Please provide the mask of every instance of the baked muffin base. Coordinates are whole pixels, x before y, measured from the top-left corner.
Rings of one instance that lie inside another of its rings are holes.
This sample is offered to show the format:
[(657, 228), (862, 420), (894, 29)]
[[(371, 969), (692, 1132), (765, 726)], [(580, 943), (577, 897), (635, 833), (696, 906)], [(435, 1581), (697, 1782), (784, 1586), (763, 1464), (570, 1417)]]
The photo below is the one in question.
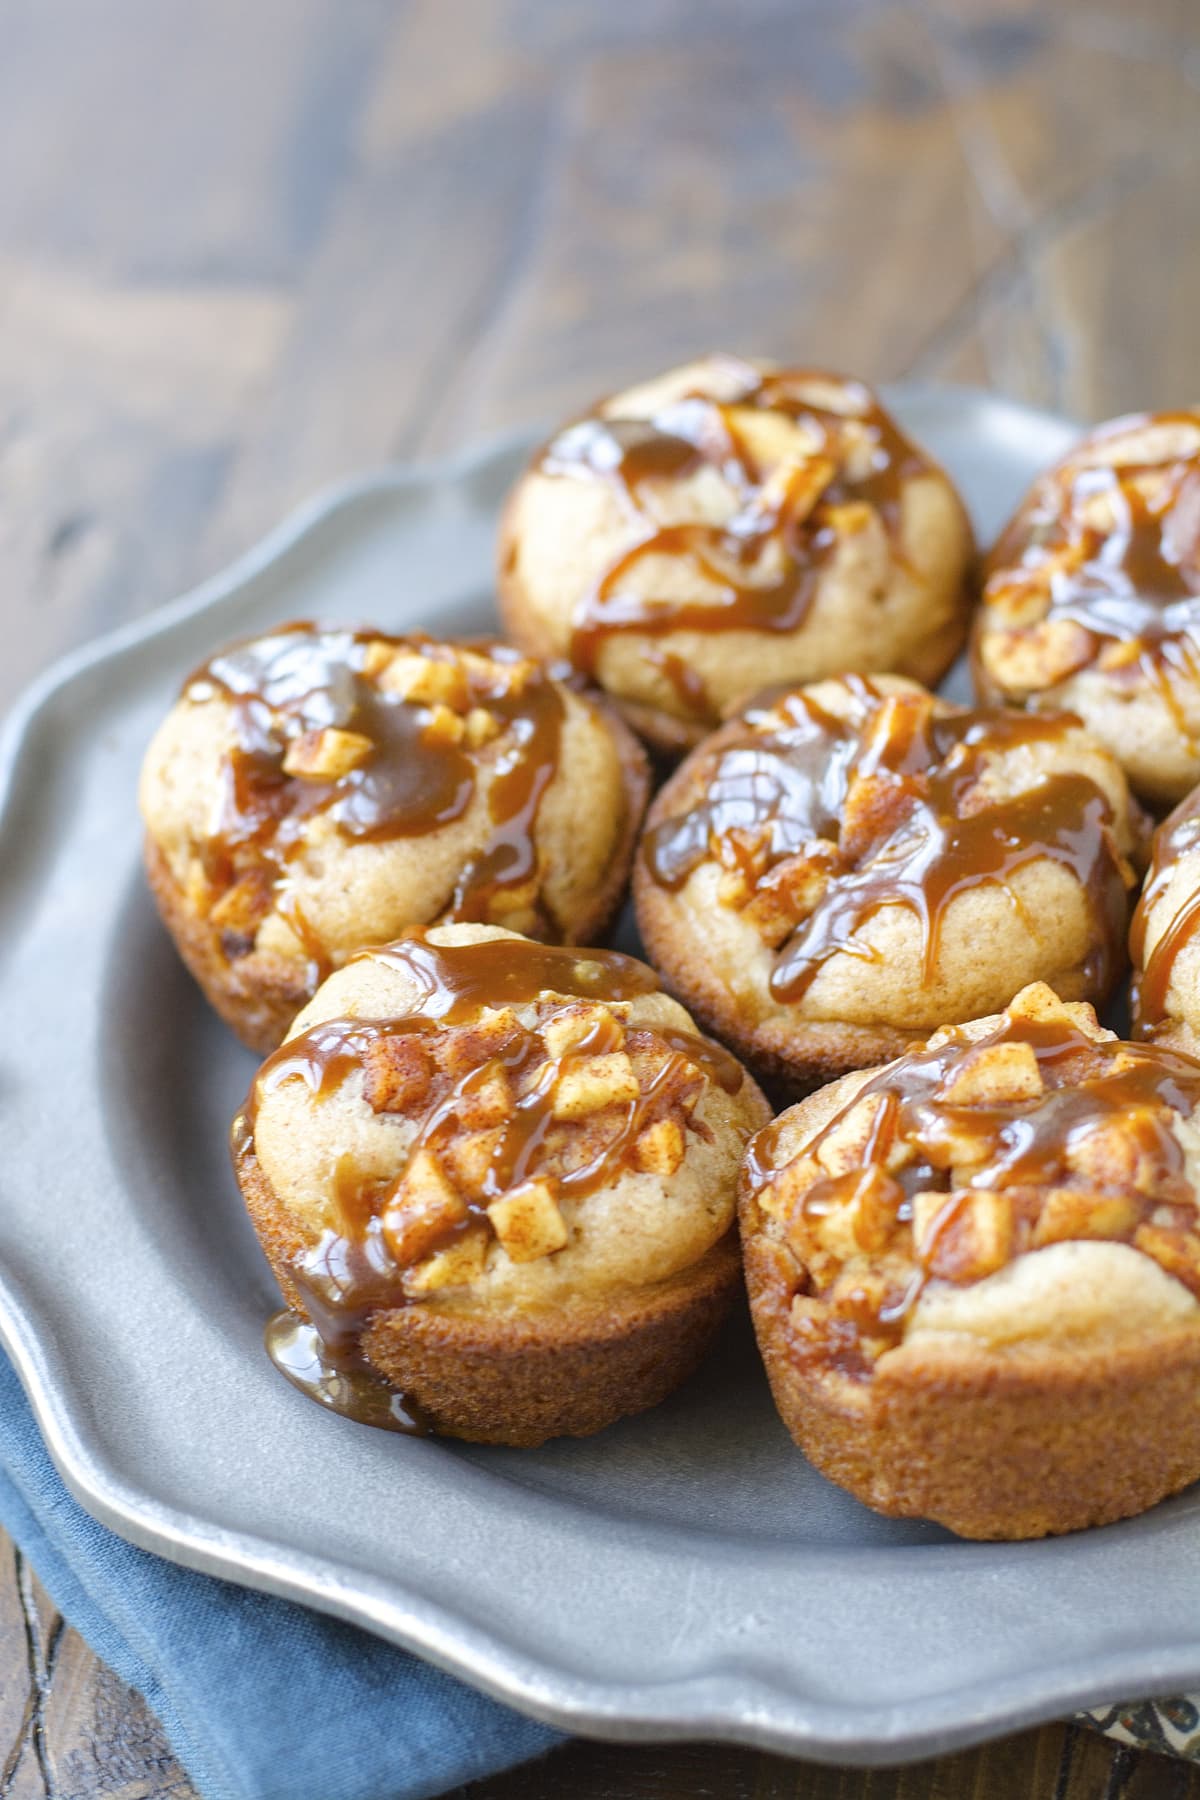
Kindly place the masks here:
[[(696, 1264), (670, 1280), (604, 1297), (602, 1301), (554, 1313), (494, 1314), (421, 1301), (376, 1313), (362, 1337), (362, 1353), (370, 1366), (417, 1405), (435, 1433), (478, 1442), (533, 1448), (554, 1436), (590, 1436), (618, 1419), (656, 1406), (697, 1367), (742, 1283), (736, 1231), (731, 1230)], [(290, 1270), (308, 1242), (279, 1200), (249, 1143), (235, 1153), (235, 1167), (250, 1217), (290, 1308), (302, 1317), (308, 1317)]]
[(761, 1214), (753, 1198), (743, 1195), (740, 1205), (746, 1275), (756, 1334), (777, 1409), (794, 1440), (818, 1470), (872, 1509), (887, 1516), (931, 1519), (966, 1539), (1009, 1540), (1056, 1535), (1136, 1515), (1200, 1478), (1200, 1411), (1195, 1401), (1200, 1372), (1200, 1332), (1184, 1329), (1150, 1343), (1129, 1343), (1075, 1350), (1047, 1346), (1005, 1353), (936, 1333), (910, 1340), (863, 1379), (805, 1366), (794, 1354), (788, 1298), (775, 1269), (778, 1250), (760, 1237)]
[(147, 879), (161, 917), (185, 965), (216, 1012), (248, 1049), (265, 1056), (280, 1043), (297, 1012), (311, 996), (305, 965), (276, 953), (254, 950), (244, 957), (230, 960), (221, 950), (219, 933), (188, 902), (159, 847), (147, 835), (142, 842)]
[(812, 1021), (783, 1012), (760, 1021), (748, 1016), (710, 961), (692, 951), (678, 927), (673, 896), (659, 887), (639, 859), (635, 867), (633, 890), (639, 931), (648, 957), (669, 992), (685, 1006), (701, 1026), (725, 1044), (775, 1091), (799, 1097), (845, 1074), (887, 1062), (926, 1042), (933, 1026), (906, 1031), (889, 1025), (868, 1025), (837, 1021)]
[[(190, 905), (157, 844), (146, 835), (142, 844), (146, 873), (158, 910), (188, 969), (219, 1016), (248, 1048), (264, 1057), (280, 1045), (298, 1011), (313, 997), (306, 962), (253, 948), (246, 956), (231, 960), (222, 952), (219, 933)], [(565, 943), (586, 945), (603, 939), (622, 903), (627, 875), (649, 794), (652, 773), (640, 743), (616, 710), (605, 701), (589, 696), (608, 724), (616, 742), (625, 799), (625, 816), (621, 834), (610, 858), (606, 878)], [(409, 920), (408, 925), (433, 925), (441, 920)], [(380, 939), (364, 939), (363, 947)]]
[(989, 632), (982, 607), (972, 632), (971, 659), (973, 685), (978, 701), (1034, 711), (1072, 711), (1121, 764), (1132, 792), (1146, 807), (1166, 812), (1187, 796), (1200, 781), (1200, 685), (1171, 674), (1172, 703), (1168, 706), (1154, 684), (1153, 676), (1134, 665), (1110, 675), (1090, 664), (1069, 677), (1033, 689), (1006, 686), (987, 675), (978, 645)]
[[(624, 697), (610, 688), (603, 689), (608, 705), (667, 768), (694, 749), (718, 727), (712, 720), (688, 719), (647, 702)], [(970, 582), (964, 582), (962, 603), (954, 616), (888, 667), (887, 672), (908, 677), (935, 689), (966, 644), (970, 628)], [(553, 643), (540, 617), (528, 601), (522, 586), (501, 560), (497, 576), (498, 605), (508, 636), (528, 654), (545, 659), (564, 654), (560, 646)], [(845, 671), (842, 666), (787, 678), (790, 685), (817, 681)], [(729, 718), (755, 696), (749, 692), (721, 710), (721, 721)], [(504, 521), (515, 498), (515, 491), (507, 504)], [(507, 524), (501, 523), (502, 542)], [(863, 673), (883, 672), (864, 668)]]
[[(668, 767), (702, 743), (718, 727), (710, 721), (685, 719), (644, 702), (631, 701), (608, 691), (609, 703), (649, 748)], [(960, 653), (967, 639), (968, 627), (965, 601), (963, 616), (950, 620), (943, 629), (918, 645), (886, 672), (904, 675), (935, 689)], [(722, 711), (721, 720), (727, 719), (755, 697), (752, 693), (741, 696)], [(816, 680), (843, 672), (839, 670), (822, 670), (808, 679)], [(515, 602), (505, 616), (522, 617)], [(511, 628), (518, 642), (520, 633), (515, 622)]]

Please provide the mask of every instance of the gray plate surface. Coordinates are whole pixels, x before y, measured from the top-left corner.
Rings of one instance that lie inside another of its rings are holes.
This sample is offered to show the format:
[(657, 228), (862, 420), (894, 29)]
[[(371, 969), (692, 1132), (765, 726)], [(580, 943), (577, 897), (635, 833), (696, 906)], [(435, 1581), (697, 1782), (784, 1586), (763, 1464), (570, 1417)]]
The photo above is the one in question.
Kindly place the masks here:
[[(1195, 1491), (1129, 1523), (1059, 1541), (1010, 1546), (961, 1544), (934, 1527), (881, 1520), (823, 1481), (792, 1447), (773, 1411), (744, 1321), (731, 1330), (699, 1375), (663, 1408), (590, 1439), (519, 1453), (397, 1438), (321, 1413), (275, 1375), (261, 1348), (262, 1323), (277, 1301), (229, 1173), (224, 1134), (254, 1066), (201, 1002), (158, 923), (140, 877), (134, 786), (143, 747), (186, 672), (224, 639), (300, 615), (454, 633), (490, 622), (489, 567), (497, 508), (529, 445), (523, 441), (433, 471), (369, 475), (302, 512), (220, 579), (51, 673), (16, 710), (0, 768), (0, 1124), (0, 1334), (19, 1369), (58, 1467), (82, 1504), (119, 1533), (170, 1558), (315, 1605), (386, 1635), (535, 1715), (596, 1736), (734, 1738), (816, 1757), (870, 1763), (929, 1753), (1104, 1699), (1178, 1690), (1200, 1680), (1200, 1535)], [(901, 418), (959, 479), (984, 538), (1072, 431), (1062, 422), (971, 391), (907, 389), (890, 397)]]

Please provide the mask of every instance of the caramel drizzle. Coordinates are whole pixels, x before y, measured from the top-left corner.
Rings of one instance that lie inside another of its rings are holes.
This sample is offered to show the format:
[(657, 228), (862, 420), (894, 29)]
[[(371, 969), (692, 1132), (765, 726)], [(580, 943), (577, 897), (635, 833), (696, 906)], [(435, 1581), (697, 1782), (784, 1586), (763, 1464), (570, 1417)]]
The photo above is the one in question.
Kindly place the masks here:
[[(989, 708), (929, 712), (918, 728), (877, 745), (869, 729), (884, 697), (866, 677), (842, 678), (857, 704), (846, 719), (838, 718), (801, 690), (787, 695), (771, 710), (752, 709), (723, 735), (702, 803), (648, 831), (642, 857), (655, 881), (673, 892), (709, 857), (753, 871), (751, 844), (766, 842), (766, 873), (789, 856), (816, 854), (831, 875), (822, 897), (778, 953), (769, 984), (775, 998), (787, 1002), (800, 1001), (825, 963), (838, 952), (875, 962), (877, 955), (857, 934), (883, 905), (903, 905), (922, 925), (924, 980), (935, 978), (943, 916), (956, 895), (986, 882), (1005, 886), (1017, 870), (1045, 857), (1071, 870), (1087, 895), (1093, 927), (1088, 979), (1098, 995), (1108, 993), (1121, 972), (1127, 907), (1123, 861), (1112, 834), (1113, 812), (1104, 792), (1085, 776), (1056, 772), (1015, 797), (982, 805), (970, 804), (993, 756), (1023, 744), (1052, 741), (1077, 724), (1073, 717)], [(842, 820), (851, 787), (865, 778), (881, 785), (876, 823), (847, 835)]]
[[(1163, 1206), (1183, 1207), (1194, 1218), (1195, 1205), (1183, 1148), (1171, 1125), (1172, 1116), (1190, 1117), (1200, 1106), (1200, 1060), (1167, 1048), (1093, 1039), (1069, 1021), (1005, 1016), (988, 1036), (970, 1040), (957, 1030), (938, 1046), (915, 1052), (880, 1070), (795, 1154), (807, 1158), (864, 1100), (883, 1097), (859, 1171), (813, 1182), (800, 1202), (806, 1217), (817, 1218), (844, 1204), (869, 1167), (881, 1165), (894, 1142), (905, 1142), (918, 1151), (918, 1159), (887, 1177), (893, 1224), (911, 1223), (914, 1193), (944, 1191), (947, 1199), (918, 1251), (917, 1273), (878, 1301), (864, 1296), (832, 1326), (834, 1361), (849, 1373), (865, 1373), (869, 1365), (856, 1346), (863, 1335), (893, 1346), (901, 1340), (941, 1248), (973, 1190), (1005, 1192), (1037, 1208), (1045, 1190), (1073, 1183), (1070, 1154), (1089, 1135), (1115, 1126), (1140, 1157), (1151, 1159), (1158, 1174), (1154, 1195), (1144, 1197), (1144, 1213)], [(980, 1048), (1016, 1041), (1032, 1046), (1046, 1092), (1035, 1100), (957, 1106), (943, 1096), (957, 1065)], [(760, 1191), (780, 1173), (779, 1144), (784, 1120), (775, 1120), (750, 1141), (746, 1167), (752, 1190)], [(951, 1190), (949, 1170), (939, 1165), (938, 1145), (965, 1131), (981, 1141), (980, 1160), (967, 1186)], [(1127, 1242), (1136, 1227), (1113, 1236)]]
[[(288, 1081), (301, 1080), (315, 1100), (325, 1103), (358, 1074), (372, 1048), (392, 1038), (433, 1035), (450, 1026), (469, 1024), (483, 1009), (509, 1009), (543, 1000), (623, 1001), (660, 990), (649, 968), (617, 952), (566, 950), (508, 938), (455, 946), (434, 946), (420, 932), (362, 956), (405, 971), (420, 991), (411, 1013), (393, 1019), (323, 1021), (288, 1041), (263, 1064), (234, 1130), (234, 1152), (251, 1147), (260, 1100)], [(287, 1326), (285, 1314), (269, 1328), (268, 1349), (286, 1376), (329, 1407), (395, 1429), (391, 1391), (372, 1374), (360, 1347), (375, 1312), (408, 1305), (402, 1274), (385, 1240), (381, 1212), (390, 1183), (366, 1182), (347, 1157), (337, 1168), (338, 1231), (328, 1231), (291, 1269), (312, 1324), (306, 1333)], [(610, 1014), (558, 1059), (550, 1060), (538, 1028), (521, 1028), (494, 1054), (456, 1079), (419, 1122), (409, 1153), (435, 1147), (458, 1129), (461, 1108), (498, 1068), (516, 1079), (537, 1074), (498, 1131), (482, 1182), (465, 1199), (468, 1216), (439, 1235), (424, 1253), (440, 1250), (485, 1219), (488, 1203), (532, 1175), (552, 1125), (554, 1091), (562, 1067), (575, 1059), (617, 1048), (622, 1033)], [(600, 1143), (585, 1143), (582, 1159), (558, 1177), (561, 1193), (578, 1199), (610, 1183), (627, 1163), (633, 1145), (663, 1095), (689, 1072), (734, 1094), (744, 1081), (742, 1068), (721, 1046), (692, 1033), (657, 1027), (635, 1037), (669, 1054)]]
[(264, 1331), (264, 1348), (278, 1371), (303, 1394), (329, 1410), (361, 1423), (411, 1436), (427, 1436), (429, 1428), (421, 1409), (408, 1395), (402, 1394), (377, 1377), (365, 1363), (332, 1355), (317, 1326), (284, 1309), (271, 1317)]
[(1135, 972), (1130, 993), (1134, 1035), (1141, 1040), (1152, 1039), (1164, 1023), (1167, 995), (1178, 954), (1200, 927), (1200, 890), (1185, 899), (1159, 936), (1148, 959), (1145, 952), (1148, 920), (1170, 883), (1178, 860), (1200, 843), (1200, 789), (1182, 802), (1155, 831), (1151, 864), (1131, 922), (1129, 945)]
[[(463, 816), (472, 800), (479, 770), (472, 752), (436, 737), (432, 708), (386, 693), (363, 672), (371, 646), (380, 643), (440, 662), (455, 657), (421, 634), (399, 639), (368, 631), (328, 630), (300, 622), (216, 656), (189, 679), (183, 693), (198, 704), (218, 693), (232, 705), (236, 743), (228, 758), (217, 827), (205, 845), (206, 873), (217, 892), (257, 874), (310, 958), (310, 989), (329, 972), (329, 956), (288, 889), (288, 865), (304, 844), (307, 821), (326, 813), (352, 841), (378, 841), (427, 835)], [(502, 749), (487, 790), (492, 837), (462, 871), (444, 919), (487, 921), (498, 895), (537, 874), (536, 822), (541, 801), (559, 766), (564, 703), (550, 672), (534, 665), (520, 692), (509, 691), (504, 667), (522, 659), (506, 646), (491, 642), (470, 646), (489, 658), (497, 674), (469, 665), (465, 671), (472, 705), (488, 710), (500, 726)], [(288, 776), (283, 766), (290, 744), (305, 733), (332, 727), (365, 735), (375, 747), (364, 763), (333, 781)], [(225, 946), (230, 955), (253, 947), (253, 941)], [(546, 916), (545, 929), (554, 936), (558, 923)]]
[[(856, 408), (848, 417), (804, 398), (805, 384), (832, 379), (803, 371), (761, 372), (749, 365), (721, 359), (745, 377), (736, 398), (720, 403), (694, 391), (647, 420), (590, 417), (559, 434), (543, 451), (538, 467), (545, 475), (604, 480), (616, 491), (635, 535), (633, 542), (608, 567), (576, 610), (570, 653), (576, 667), (593, 674), (605, 639), (628, 629), (656, 636), (682, 629), (708, 631), (739, 629), (784, 633), (796, 630), (810, 611), (820, 572), (837, 547), (830, 509), (853, 500), (877, 510), (893, 536), (899, 531), (904, 483), (931, 466), (864, 385), (843, 379), (839, 384)], [(750, 407), (783, 413), (810, 432), (815, 444), (807, 461), (828, 457), (834, 471), (817, 504), (810, 508), (804, 482), (795, 496), (784, 486), (766, 496), (764, 472), (738, 434), (733, 408)], [(726, 523), (661, 524), (643, 502), (643, 483), (685, 478), (706, 464), (719, 472), (740, 498), (739, 510)], [(654, 555), (682, 559), (717, 590), (702, 600), (685, 601), (670, 593), (639, 597), (623, 585), (630, 570)], [(709, 696), (678, 676), (673, 661), (660, 664), (686, 714), (716, 720)], [(853, 479), (842, 465), (848, 421), (865, 431), (873, 446), (872, 467)], [(759, 565), (774, 539), (780, 567), (774, 576), (766, 576)]]
[(645, 652), (645, 660), (663, 675), (674, 691), (683, 716), (706, 720), (718, 718), (718, 709), (702, 676), (681, 657), (659, 645), (650, 645)]
[[(1071, 566), (1051, 570), (1049, 616), (1068, 620), (1087, 634), (1090, 647), (1081, 651), (1076, 668), (1087, 666), (1107, 643), (1129, 644), (1138, 650), (1129, 662), (1104, 671), (1118, 678), (1123, 670), (1143, 673), (1156, 688), (1181, 732), (1192, 737), (1176, 695), (1177, 682), (1200, 679), (1197, 638), (1200, 627), (1200, 444), (1192, 452), (1150, 460), (1080, 466), (1075, 456), (1048, 475), (1010, 521), (987, 559), (985, 594), (1010, 585), (1013, 568), (1033, 571), (1064, 550), (1071, 552)], [(1179, 423), (1200, 432), (1200, 414), (1183, 411), (1124, 418), (1091, 440)], [(1113, 526), (1104, 531), (1086, 519), (1088, 504), (1106, 496), (1113, 514)], [(1147, 475), (1158, 478), (1158, 492), (1148, 497), (1137, 483)], [(974, 663), (984, 690), (990, 685), (979, 659), (977, 640)], [(987, 631), (986, 613), (980, 617), (980, 631)]]
[(418, 985), (421, 997), (411, 1016), (451, 1024), (466, 1022), (482, 1009), (514, 1008), (531, 1003), (544, 993), (598, 1001), (623, 1001), (662, 990), (657, 976), (648, 965), (617, 951), (561, 947), (507, 937), (451, 946), (431, 944), (424, 931), (413, 931), (393, 943), (364, 950), (351, 960), (377, 962), (401, 971)]

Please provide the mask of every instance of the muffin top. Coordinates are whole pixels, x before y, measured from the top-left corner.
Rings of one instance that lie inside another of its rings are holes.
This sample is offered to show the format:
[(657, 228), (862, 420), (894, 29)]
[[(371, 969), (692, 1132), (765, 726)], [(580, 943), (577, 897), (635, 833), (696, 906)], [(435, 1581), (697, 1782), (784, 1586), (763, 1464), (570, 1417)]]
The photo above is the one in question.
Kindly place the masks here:
[(1200, 788), (1178, 806), (1155, 832), (1151, 862), (1131, 926), (1130, 949), (1135, 971), (1131, 997), (1135, 1036), (1172, 1043), (1192, 1054), (1200, 1053)]
[[(711, 726), (739, 699), (773, 678), (810, 679), (845, 667), (849, 645), (855, 658), (935, 678), (954, 651), (944, 637), (958, 615), (970, 534), (960, 502), (944, 473), (905, 435), (862, 382), (714, 355), (615, 396), (549, 441), (512, 499), (502, 536), (502, 593), (518, 587), (524, 604), (508, 611), (515, 632), (538, 648), (565, 654), (624, 700), (646, 705), (684, 722)], [(925, 668), (918, 658), (933, 643), (937, 667)]]
[(1121, 971), (1137, 825), (1118, 764), (1071, 716), (959, 707), (897, 677), (848, 676), (761, 699), (711, 738), (676, 773), (651, 808), (637, 867), (640, 913), (651, 950), (671, 964), (681, 918), (704, 934), (701, 980), (711, 971), (756, 1018), (767, 1019), (785, 1009), (805, 1018), (927, 1028), (1001, 1004), (1024, 979), (1070, 974), (1079, 992), (1106, 993)]
[(147, 753), (140, 796), (147, 830), (197, 911), (209, 919), (229, 960), (260, 950), (310, 959), (319, 980), (334, 962), (362, 944), (432, 919), (496, 919), (548, 938), (570, 937), (587, 918), (628, 824), (630, 807), (615, 723), (563, 677), (499, 643), (445, 644), (425, 638), (294, 624), (219, 654), (192, 676)]
[(414, 932), (391, 945), (362, 953), (327, 981), (260, 1072), (235, 1133), (235, 1147), (248, 1147), (308, 1246), (293, 1272), (316, 1317), (354, 1318), (417, 1300), (462, 1308), (537, 1309), (665, 1280), (697, 1262), (730, 1228), (744, 1141), (769, 1115), (760, 1095), (732, 1056), (696, 1033), (688, 1014), (662, 992), (648, 967), (619, 953), (546, 947), (495, 928), (455, 925)]
[(1200, 408), (1124, 417), (1099, 427), (1037, 481), (990, 553), (973, 649), (977, 685), (983, 695), (1030, 699), (1051, 691), (1054, 703), (1077, 707), (1099, 730), (1105, 705), (1105, 735), (1136, 773), (1139, 787), (1154, 798), (1179, 798), (1200, 774), (1200, 685), (1192, 637), (1200, 627)]
[[(980, 656), (984, 671), (1008, 691), (1032, 691), (1054, 684), (1094, 661), (1109, 674), (1128, 669), (1167, 640), (1186, 637), (1200, 622), (1200, 409), (1126, 416), (1097, 428), (1035, 484), (989, 555)], [(987, 642), (987, 632), (1011, 631), (1011, 641)]]
[(777, 1301), (789, 1305), (795, 1354), (859, 1379), (906, 1342), (938, 1333), (997, 1349), (1085, 1347), (1200, 1323), (1200, 1216), (1196, 1205), (1200, 1169), (1200, 1062), (1164, 1047), (1123, 1043), (1098, 1025), (1090, 1006), (1064, 1003), (1041, 983), (1023, 990), (1004, 1013), (939, 1032), (922, 1048), (882, 1068), (845, 1077), (781, 1116), (752, 1140), (744, 1186), (773, 1258)]

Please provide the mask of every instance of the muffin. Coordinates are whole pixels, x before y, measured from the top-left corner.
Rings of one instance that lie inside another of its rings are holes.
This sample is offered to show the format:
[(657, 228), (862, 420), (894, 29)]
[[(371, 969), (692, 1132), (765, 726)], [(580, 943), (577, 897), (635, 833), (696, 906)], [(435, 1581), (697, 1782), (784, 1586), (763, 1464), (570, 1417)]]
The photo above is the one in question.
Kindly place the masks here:
[(864, 384), (845, 377), (714, 355), (617, 395), (550, 440), (511, 494), (499, 538), (499, 594), (508, 633), (532, 655), (565, 655), (606, 690), (649, 743), (667, 752), (689, 748), (742, 701), (771, 681), (810, 681), (851, 668), (898, 671), (934, 684), (952, 661), (966, 634), (971, 531), (963, 505), (945, 472), (903, 433)]
[(1130, 951), (1134, 969), (1131, 1002), (1135, 1037), (1171, 1045), (1191, 1055), (1200, 1055), (1200, 788), (1176, 808), (1155, 834), (1151, 863), (1130, 931)]
[(295, 623), (219, 654), (193, 675), (147, 751), (140, 790), (148, 874), (160, 911), (186, 962), (215, 1008), (250, 1048), (267, 1053), (326, 975), (362, 946), (387, 941), (411, 926), (446, 920), (497, 923), (552, 942), (585, 942), (600, 936), (621, 898), (647, 792), (645, 754), (620, 720), (563, 668), (546, 668), (499, 643), (458, 644)]
[(1041, 983), (1021, 991), (1004, 1013), (936, 1033), (925, 1046), (876, 1071), (850, 1074), (790, 1110), (751, 1143), (738, 1206), (755, 1327), (778, 1409), (792, 1436), (819, 1470), (876, 1511), (935, 1520), (967, 1538), (1021, 1538), (1063, 1532), (1131, 1516), (1200, 1477), (1200, 1215), (1200, 1061), (1158, 1045), (1127, 1045), (1099, 1027), (1090, 1006), (1064, 1003)]
[(1117, 761), (1070, 716), (956, 706), (899, 677), (851, 675), (761, 698), (704, 743), (676, 770), (651, 807), (635, 867), (637, 917), (648, 955), (686, 1006), (758, 1069), (798, 1088), (899, 1054), (941, 1024), (994, 1011), (1030, 980), (1052, 980), (1069, 999), (1106, 997), (1123, 970), (1125, 932), (1141, 823)]
[(988, 557), (983, 602), (976, 621), (972, 650), (977, 688), (983, 698), (1074, 710), (1121, 760), (1134, 790), (1156, 806), (1172, 805), (1200, 781), (1200, 407), (1182, 411), (1128, 416), (1099, 427), (1036, 482)]
[(328, 979), (259, 1074), (234, 1134), (234, 1163), (251, 1217), (295, 1319), (275, 1326), (269, 1339), (282, 1369), (326, 1404), (379, 1424), (421, 1419), (433, 1431), (476, 1441), (533, 1446), (556, 1434), (585, 1435), (662, 1400), (696, 1365), (740, 1283), (734, 1214), (738, 1172), (747, 1138), (770, 1117), (762, 1096), (729, 1053), (702, 1038), (645, 965), (618, 953), (542, 946), (495, 927), (446, 924), (361, 953)]

